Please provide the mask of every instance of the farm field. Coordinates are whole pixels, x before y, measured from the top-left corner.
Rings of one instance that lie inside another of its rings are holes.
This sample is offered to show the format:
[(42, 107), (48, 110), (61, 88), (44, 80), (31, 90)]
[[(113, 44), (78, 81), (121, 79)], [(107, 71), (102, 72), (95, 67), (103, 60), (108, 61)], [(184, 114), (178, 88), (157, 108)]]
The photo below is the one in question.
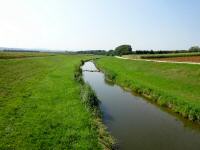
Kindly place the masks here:
[(119, 59), (112, 57), (105, 57), (95, 61), (98, 67), (105, 72), (106, 78), (122, 86), (130, 89), (133, 91), (143, 95), (163, 106), (169, 107), (175, 112), (179, 113), (183, 116), (192, 120), (196, 120), (200, 121), (200, 65), (178, 64), (160, 63), (141, 61), (127, 60)]
[[(0, 59), (0, 129), (0, 149), (78, 149), (102, 149), (102, 146), (99, 141), (99, 134), (94, 116), (81, 101), (80, 93), (81, 87), (79, 83), (74, 80), (74, 75), (75, 67), (79, 66), (81, 60), (91, 58), (91, 56), (75, 55), (64, 55), (46, 56), (44, 57), (34, 57), (15, 59)], [(19, 56), (14, 56), (11, 58), (15, 58)], [(32, 55), (37, 56), (37, 53)]]
[(168, 61), (183, 62), (195, 62), (200, 63), (200, 56), (189, 56), (185, 57), (175, 57), (161, 58), (155, 58), (154, 60)]
[(164, 54), (143, 54), (141, 55), (137, 54), (127, 55), (123, 55), (123, 57), (131, 59), (162, 59), (166, 58), (165, 59), (167, 58), (171, 59), (169, 58), (174, 58), (179, 57), (177, 58), (183, 57), (187, 57), (191, 58), (194, 57), (198, 57), (196, 58), (200, 57), (200, 53), (198, 52), (195, 52), (191, 53), (180, 53)]

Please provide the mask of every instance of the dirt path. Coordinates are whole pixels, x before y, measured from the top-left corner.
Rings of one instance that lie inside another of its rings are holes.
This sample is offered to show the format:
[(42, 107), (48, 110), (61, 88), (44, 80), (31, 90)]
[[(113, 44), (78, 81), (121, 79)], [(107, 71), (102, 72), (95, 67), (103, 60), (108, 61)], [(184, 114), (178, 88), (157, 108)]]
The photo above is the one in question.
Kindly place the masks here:
[(117, 58), (122, 59), (126, 59), (140, 61), (148, 61), (152, 62), (165, 63), (171, 63), (184, 64), (191, 64), (200, 65), (200, 63), (192, 62), (184, 62), (170, 61), (166, 61), (156, 60), (142, 59), (132, 59), (118, 56), (114, 56)]

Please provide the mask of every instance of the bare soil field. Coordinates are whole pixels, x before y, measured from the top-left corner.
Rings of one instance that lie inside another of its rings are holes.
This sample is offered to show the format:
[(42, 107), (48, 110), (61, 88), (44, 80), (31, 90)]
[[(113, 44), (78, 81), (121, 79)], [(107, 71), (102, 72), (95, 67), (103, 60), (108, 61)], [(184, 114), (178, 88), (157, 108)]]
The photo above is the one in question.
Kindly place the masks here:
[(200, 63), (200, 56), (189, 56), (185, 57), (176, 57), (162, 58), (154, 58), (154, 60), (169, 61), (185, 62), (195, 62)]

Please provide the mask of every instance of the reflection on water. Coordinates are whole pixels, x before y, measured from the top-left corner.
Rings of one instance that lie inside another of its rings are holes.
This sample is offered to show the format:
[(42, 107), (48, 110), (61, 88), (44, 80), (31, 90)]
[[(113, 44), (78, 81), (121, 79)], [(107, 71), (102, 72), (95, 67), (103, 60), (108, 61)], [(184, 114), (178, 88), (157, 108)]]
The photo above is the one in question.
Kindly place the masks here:
[[(98, 97), (101, 102), (101, 109), (103, 113), (103, 120), (108, 129), (111, 133), (118, 141), (121, 149), (140, 150), (200, 150), (200, 131), (194, 127), (190, 121), (190, 127), (184, 127), (187, 125), (187, 121), (183, 119), (180, 120), (179, 118), (149, 102), (145, 100), (141, 97), (133, 95), (129, 92), (125, 91), (117, 85), (110, 85), (105, 82), (104, 74), (100, 72), (83, 72), (83, 77), (86, 82), (88, 82), (95, 91)], [(91, 70), (89, 69), (97, 70), (92, 62), (86, 62), (83, 67), (86, 70)]]

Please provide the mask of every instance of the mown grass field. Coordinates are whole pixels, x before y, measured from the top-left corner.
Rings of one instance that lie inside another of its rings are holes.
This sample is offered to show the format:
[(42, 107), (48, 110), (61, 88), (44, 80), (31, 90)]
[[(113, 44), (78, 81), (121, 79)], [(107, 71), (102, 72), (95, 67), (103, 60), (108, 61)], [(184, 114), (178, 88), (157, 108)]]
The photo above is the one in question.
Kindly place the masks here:
[(100, 149), (103, 147), (99, 142), (99, 134), (95, 122), (95, 118), (87, 108), (81, 101), (80, 95), (81, 87), (79, 83), (74, 80), (74, 74), (75, 66), (79, 65), (81, 60), (90, 58), (92, 56), (75, 55), (77, 56), (56, 55), (54, 56), (37, 57), (14, 59), (0, 59), (0, 137), (0, 149), (78, 149)]
[(126, 87), (153, 100), (159, 104), (170, 108), (174, 111), (192, 120), (196, 120), (200, 121), (200, 65), (180, 64), (160, 63), (143, 61), (125, 60), (112, 57), (105, 57), (97, 60), (96, 61), (97, 66), (105, 72), (106, 78), (124, 87)]
[(52, 56), (56, 54), (51, 53), (37, 52), (0, 52), (0, 59), (6, 59), (21, 58), (33, 57), (37, 57)]

